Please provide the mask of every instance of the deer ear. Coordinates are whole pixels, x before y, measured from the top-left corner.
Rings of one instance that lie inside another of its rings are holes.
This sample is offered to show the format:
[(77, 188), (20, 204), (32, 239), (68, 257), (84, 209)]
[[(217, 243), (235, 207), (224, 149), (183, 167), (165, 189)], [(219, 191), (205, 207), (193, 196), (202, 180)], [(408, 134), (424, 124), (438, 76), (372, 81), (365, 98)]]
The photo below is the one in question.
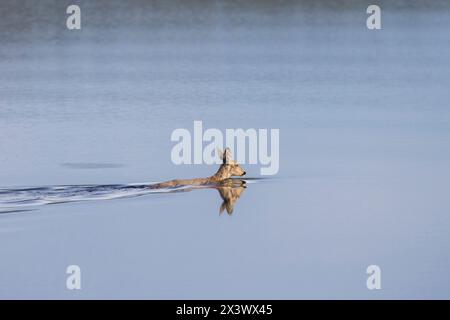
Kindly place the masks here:
[(226, 205), (225, 200), (221, 205), (219, 210), (219, 214), (222, 214), (226, 207)]
[(221, 148), (217, 148), (217, 153), (219, 157), (220, 160), (223, 160), (224, 158), (224, 153), (222, 149)]
[(232, 161), (231, 151), (230, 148), (226, 148), (223, 154), (223, 163), (226, 164), (230, 164)]

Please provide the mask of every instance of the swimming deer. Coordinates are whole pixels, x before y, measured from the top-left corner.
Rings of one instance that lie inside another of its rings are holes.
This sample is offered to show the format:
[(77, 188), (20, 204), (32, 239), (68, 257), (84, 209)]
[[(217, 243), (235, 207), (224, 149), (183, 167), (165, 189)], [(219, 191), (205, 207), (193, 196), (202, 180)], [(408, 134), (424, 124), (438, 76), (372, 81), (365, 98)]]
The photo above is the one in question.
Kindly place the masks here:
[(186, 179), (182, 180), (178, 179), (159, 183), (150, 185), (149, 188), (154, 189), (166, 188), (170, 188), (184, 186), (198, 186), (219, 185), (225, 182), (229, 179), (234, 176), (244, 176), (246, 173), (242, 168), (236, 161), (232, 160), (231, 151), (228, 147), (222, 153), (219, 149), (219, 155), (223, 162), (216, 173), (210, 177), (204, 178)]
[(198, 187), (212, 188), (218, 190), (219, 193), (223, 201), (218, 212), (222, 213), (225, 209), (230, 216), (233, 212), (234, 206), (239, 199), (246, 186), (246, 181), (239, 179), (230, 179), (234, 176), (244, 176), (246, 173), (239, 164), (232, 160), (231, 151), (228, 147), (223, 152), (219, 149), (219, 157), (223, 161), (217, 172), (213, 175), (206, 178), (184, 179), (183, 180), (179, 179), (153, 184), (147, 187), (151, 189), (173, 188), (182, 187), (188, 187), (177, 191), (189, 192)]

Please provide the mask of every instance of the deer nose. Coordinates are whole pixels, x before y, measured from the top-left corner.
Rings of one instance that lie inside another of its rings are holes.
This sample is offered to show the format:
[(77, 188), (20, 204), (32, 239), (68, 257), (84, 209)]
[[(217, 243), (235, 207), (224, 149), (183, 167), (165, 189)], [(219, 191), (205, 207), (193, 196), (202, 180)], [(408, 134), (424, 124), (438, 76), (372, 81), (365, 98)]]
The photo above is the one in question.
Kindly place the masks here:
[(246, 171), (244, 171), (242, 175), (245, 175), (246, 173)]

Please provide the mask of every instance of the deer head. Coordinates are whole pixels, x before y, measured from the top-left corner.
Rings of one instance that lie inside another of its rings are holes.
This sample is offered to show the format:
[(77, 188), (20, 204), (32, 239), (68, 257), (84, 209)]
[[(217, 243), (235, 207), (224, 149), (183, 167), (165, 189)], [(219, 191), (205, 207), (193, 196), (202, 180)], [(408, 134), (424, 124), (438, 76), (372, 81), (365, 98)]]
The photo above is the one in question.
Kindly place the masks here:
[(228, 147), (222, 152), (219, 148), (219, 157), (223, 160), (222, 164), (219, 169), (213, 177), (213, 180), (220, 181), (230, 178), (233, 176), (244, 176), (246, 173), (240, 165), (236, 161), (232, 160), (231, 151)]

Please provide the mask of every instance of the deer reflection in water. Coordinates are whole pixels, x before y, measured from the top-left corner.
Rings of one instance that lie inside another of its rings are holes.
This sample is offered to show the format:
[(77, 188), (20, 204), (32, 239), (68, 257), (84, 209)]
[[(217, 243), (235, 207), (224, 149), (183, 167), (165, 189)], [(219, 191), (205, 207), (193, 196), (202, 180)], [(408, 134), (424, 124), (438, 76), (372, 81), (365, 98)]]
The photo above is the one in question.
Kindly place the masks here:
[(166, 193), (189, 192), (194, 190), (205, 189), (216, 189), (219, 193), (220, 196), (223, 201), (220, 206), (219, 213), (222, 214), (226, 210), (229, 215), (233, 214), (234, 206), (241, 196), (244, 191), (247, 187), (247, 184), (245, 180), (234, 178), (229, 178), (218, 183), (206, 185), (196, 186), (186, 186), (186, 188), (179, 189), (175, 189), (164, 192)]
[[(246, 183), (244, 180), (236, 179), (229, 179), (233, 181), (233, 185), (229, 186), (223, 186), (215, 188), (218, 190), (221, 197), (223, 201), (220, 207), (219, 211), (220, 215), (225, 209), (230, 216), (233, 212), (234, 206), (239, 199), (246, 187)], [(236, 186), (236, 182), (240, 182), (240, 185)]]

